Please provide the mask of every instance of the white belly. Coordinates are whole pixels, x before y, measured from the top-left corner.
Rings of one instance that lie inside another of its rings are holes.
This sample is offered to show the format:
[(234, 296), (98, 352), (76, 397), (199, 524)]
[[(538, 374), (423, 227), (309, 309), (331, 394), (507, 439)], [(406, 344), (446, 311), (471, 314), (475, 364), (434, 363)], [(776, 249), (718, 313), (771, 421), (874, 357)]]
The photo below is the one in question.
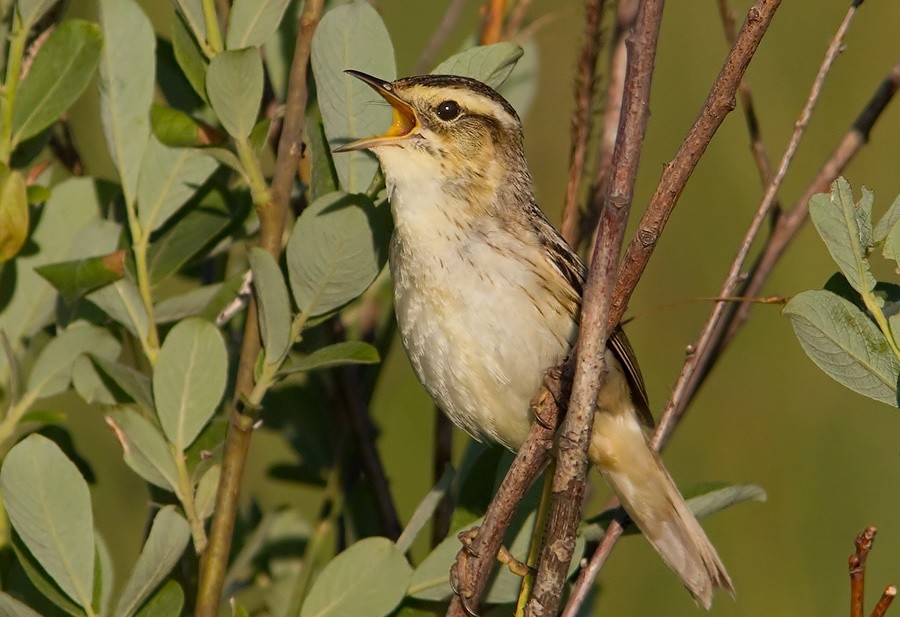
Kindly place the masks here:
[(532, 419), (529, 403), (540, 387), (543, 372), (562, 361), (577, 331), (573, 318), (545, 299), (539, 280), (513, 253), (500, 253), (476, 234), (467, 241), (435, 234), (427, 248), (416, 239), (416, 246), (409, 246), (396, 234), (392, 245), (390, 265), (395, 287), (395, 307), (402, 340), (420, 381), (452, 421), (475, 438), (486, 437), (516, 450), (525, 439)]

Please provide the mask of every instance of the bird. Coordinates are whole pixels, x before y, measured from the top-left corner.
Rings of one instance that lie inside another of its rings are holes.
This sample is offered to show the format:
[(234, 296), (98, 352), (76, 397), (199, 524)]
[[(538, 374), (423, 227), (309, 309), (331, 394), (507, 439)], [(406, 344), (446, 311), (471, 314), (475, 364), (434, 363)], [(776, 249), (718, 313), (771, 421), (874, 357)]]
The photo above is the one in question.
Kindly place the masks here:
[[(523, 125), (512, 105), (488, 85), (469, 77), (431, 74), (386, 81), (356, 70), (347, 70), (391, 104), (393, 122), (384, 134), (355, 140), (333, 149), (337, 152), (370, 150), (379, 160), (394, 222), (388, 261), (394, 287), (395, 310), (400, 337), (416, 375), (436, 403), (457, 426), (476, 439), (496, 442), (515, 452), (524, 442), (534, 417), (529, 404), (542, 385), (543, 375), (566, 357), (576, 341), (586, 267), (538, 207), (524, 149)], [(643, 379), (630, 343), (619, 326), (610, 336), (605, 356), (608, 372), (598, 397), (588, 455), (621, 502), (622, 506), (668, 567), (676, 573), (697, 602), (709, 609), (714, 588), (735, 589), (716, 551), (682, 497), (657, 453), (649, 445), (646, 431), (653, 423)]]

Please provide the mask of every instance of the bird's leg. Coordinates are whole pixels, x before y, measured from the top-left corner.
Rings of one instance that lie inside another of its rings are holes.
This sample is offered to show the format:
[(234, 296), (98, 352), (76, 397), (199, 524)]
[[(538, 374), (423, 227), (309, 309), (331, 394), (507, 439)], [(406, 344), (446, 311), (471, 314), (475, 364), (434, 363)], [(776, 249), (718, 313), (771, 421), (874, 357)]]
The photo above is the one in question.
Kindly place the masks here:
[(568, 398), (568, 391), (571, 386), (570, 379), (566, 380), (564, 372), (560, 367), (553, 367), (544, 374), (543, 381), (543, 386), (531, 402), (530, 406), (536, 422), (548, 430), (555, 431), (563, 415), (558, 413), (556, 423), (550, 418), (545, 417), (541, 410), (545, 410), (552, 399), (558, 409), (565, 409)]

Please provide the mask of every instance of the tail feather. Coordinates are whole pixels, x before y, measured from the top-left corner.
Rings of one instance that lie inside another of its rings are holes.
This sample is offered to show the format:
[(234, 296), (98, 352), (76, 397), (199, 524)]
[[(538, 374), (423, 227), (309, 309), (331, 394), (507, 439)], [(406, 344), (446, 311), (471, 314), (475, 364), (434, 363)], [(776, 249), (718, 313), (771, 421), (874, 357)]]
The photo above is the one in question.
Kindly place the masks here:
[(722, 562), (655, 452), (650, 448), (634, 412), (626, 407), (610, 414), (606, 409), (595, 414), (595, 423), (589, 455), (619, 498), (625, 510), (668, 566), (677, 574), (694, 598), (707, 609), (711, 606), (713, 588), (723, 588), (734, 594), (734, 588)]

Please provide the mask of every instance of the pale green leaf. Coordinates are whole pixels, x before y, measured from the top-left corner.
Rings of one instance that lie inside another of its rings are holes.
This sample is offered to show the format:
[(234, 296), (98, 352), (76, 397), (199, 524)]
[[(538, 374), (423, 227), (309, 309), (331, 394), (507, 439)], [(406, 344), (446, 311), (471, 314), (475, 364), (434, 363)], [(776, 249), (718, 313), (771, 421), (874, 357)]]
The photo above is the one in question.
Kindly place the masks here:
[(184, 594), (179, 584), (175, 581), (169, 580), (147, 601), (134, 617), (169, 617), (182, 615), (184, 600)]
[(308, 118), (306, 131), (308, 144), (308, 155), (310, 159), (311, 179), (308, 190), (310, 203), (318, 198), (338, 190), (338, 180), (333, 159), (330, 152), (325, 134), (323, 125), (321, 120), (316, 118)]
[(10, 451), (0, 471), (0, 479), (6, 511), (14, 528), (31, 553), (66, 595), (83, 607), (90, 607), (94, 585), (95, 542), (90, 497), (87, 485), (75, 466), (53, 442), (42, 436), (32, 433)]
[(896, 272), (900, 272), (900, 220), (888, 231), (884, 238), (883, 256), (887, 259), (897, 262)]
[(183, 18), (190, 29), (191, 33), (200, 41), (206, 41), (206, 26), (203, 11), (202, 0), (174, 0), (180, 10), (179, 13)]
[(540, 49), (533, 36), (529, 35), (520, 41), (524, 53), (513, 69), (497, 90), (515, 109), (520, 118), (525, 118), (531, 108), (538, 91), (540, 70)]
[(189, 31), (189, 27), (182, 18), (182, 14), (178, 13), (172, 21), (172, 29), (171, 38), (175, 59), (193, 89), (204, 101), (208, 102), (206, 90), (206, 73), (208, 69), (207, 60), (192, 34)]
[(107, 330), (84, 322), (76, 322), (60, 333), (47, 344), (36, 361), (27, 382), (28, 395), (36, 399), (55, 395), (65, 391), (68, 387), (71, 379), (73, 365), (77, 357), (88, 352), (109, 359), (115, 358), (120, 353), (121, 345)]
[(230, 11), (226, 40), (226, 48), (233, 49), (260, 46), (275, 32), (285, 12), (290, 0), (235, 0)]
[(62, 591), (28, 550), (18, 536), (13, 535), (10, 543), (15, 553), (18, 563), (22, 568), (28, 579), (41, 594), (66, 613), (75, 617), (84, 617), (85, 612)]
[(14, 104), (12, 123), (12, 141), (14, 145), (37, 134), (55, 121), (84, 92), (99, 62), (102, 43), (102, 36), (98, 25), (82, 20), (68, 19), (61, 22), (40, 48), (25, 78), (18, 88)]
[(888, 210), (879, 221), (875, 228), (873, 235), (873, 239), (876, 244), (883, 242), (889, 232), (900, 220), (900, 196), (899, 194)]
[(197, 516), (202, 519), (210, 518), (214, 511), (216, 498), (221, 469), (221, 464), (212, 464), (201, 477), (197, 485), (195, 496), (195, 505), (197, 512)]
[(57, 0), (16, 0), (16, 7), (23, 24), (23, 28), (29, 29), (55, 4)]
[(291, 344), (291, 307), (287, 288), (282, 271), (272, 256), (267, 251), (255, 246), (250, 252), (249, 260), (253, 273), (257, 302), (259, 307), (259, 320), (266, 357), (269, 363), (275, 363), (285, 356)]
[(861, 394), (896, 407), (898, 402), (897, 385), (900, 374), (900, 365), (880, 330), (866, 315), (850, 302), (828, 291), (806, 291), (794, 297), (785, 307), (783, 313), (789, 317), (802, 347), (814, 362), (825, 372), (838, 382)]
[(176, 463), (171, 449), (158, 429), (140, 414), (131, 409), (125, 408), (107, 416), (107, 422), (113, 429), (123, 449), (123, 458), (130, 468), (147, 481), (166, 490), (175, 491), (179, 484)]
[(262, 62), (257, 47), (240, 50), (225, 51), (216, 55), (210, 63), (206, 78), (206, 87), (211, 105), (226, 131), (235, 138), (244, 139), (250, 135), (258, 115), (263, 92), (263, 71)]
[(100, 534), (95, 534), (95, 570), (94, 587), (93, 606), (100, 608), (99, 614), (106, 615), (108, 610), (110, 597), (115, 583), (115, 571), (111, 554), (108, 547)]
[(41, 615), (29, 607), (4, 592), (0, 592), (0, 617), (41, 617)]
[(222, 335), (213, 324), (198, 318), (189, 318), (177, 324), (168, 334), (160, 350), (153, 377), (153, 392), (161, 425), (169, 441), (179, 450), (184, 450), (191, 444), (215, 411), (224, 393), (227, 379), (227, 353)]
[(446, 497), (456, 475), (452, 466), (448, 465), (437, 483), (421, 501), (410, 518), (401, 535), (396, 542), (398, 550), (402, 553), (406, 553), (421, 530), (432, 516), (440, 503)]
[(71, 369), (71, 378), (73, 388), (84, 401), (91, 404), (113, 405), (117, 403), (115, 392), (104, 379), (102, 373), (98, 371), (88, 355), (83, 354), (75, 359)]
[(136, 284), (130, 278), (124, 278), (89, 294), (86, 298), (94, 303), (114, 320), (122, 325), (138, 338), (146, 339), (149, 329), (149, 319), (140, 294)]
[(864, 191), (864, 197), (861, 201), (861, 212), (854, 203), (849, 183), (844, 178), (839, 178), (834, 184), (830, 195), (818, 194), (811, 199), (809, 205), (810, 216), (831, 255), (852, 286), (861, 294), (867, 293), (873, 289), (876, 282), (870, 271), (864, 252), (866, 247), (860, 239), (871, 238), (871, 229), (861, 229), (859, 223), (865, 216), (865, 204), (871, 209), (871, 193)]
[(149, 378), (143, 373), (129, 366), (102, 357), (95, 354), (89, 354), (90, 359), (98, 369), (118, 386), (132, 400), (148, 412), (152, 412), (154, 408), (153, 404), (151, 387)]
[(29, 221), (29, 214), (26, 188), (24, 179), (18, 171), (5, 172), (0, 171), (0, 264), (12, 258), (17, 255), (24, 243), (28, 233)]
[(386, 616), (392, 612), (403, 598), (410, 578), (411, 568), (403, 555), (389, 539), (380, 537), (370, 537), (356, 543), (329, 562), (311, 588), (300, 613), (301, 617), (333, 617), (349, 615), (364, 615), (372, 617)]
[(495, 89), (499, 87), (507, 78), (523, 54), (523, 50), (519, 45), (509, 42), (500, 42), (495, 44), (480, 46), (455, 54), (437, 66), (431, 73), (469, 77), (483, 82)]
[(190, 148), (171, 148), (162, 144), (156, 138), (151, 138), (146, 149), (140, 172), (138, 187), (138, 213), (142, 228), (149, 232), (160, 227), (188, 201), (219, 165), (214, 159)]
[(355, 298), (369, 286), (385, 263), (390, 231), (381, 212), (377, 212), (371, 201), (363, 195), (348, 195), (341, 193), (332, 193), (317, 200), (304, 211), (295, 224), (286, 251), (291, 289), (300, 312), (308, 316), (315, 316), (335, 309)]
[(182, 294), (167, 298), (156, 305), (155, 310), (155, 316), (158, 323), (167, 323), (194, 316), (201, 316), (210, 304), (223, 289), (223, 284), (217, 283), (196, 288)]
[(104, 132), (110, 154), (119, 174), (126, 203), (132, 204), (136, 197), (139, 170), (150, 133), (149, 113), (155, 81), (155, 36), (150, 21), (134, 0), (100, 0), (100, 15), (104, 41), (100, 65), (101, 107)]
[[(313, 40), (311, 60), (317, 88), (317, 97), (330, 147), (335, 147), (356, 139), (383, 133), (390, 123), (390, 109), (373, 90), (357, 79), (345, 73), (347, 69), (359, 70), (387, 81), (395, 80), (396, 72), (393, 48), (390, 37), (378, 13), (364, 0), (356, 0), (348, 4), (336, 7), (326, 13), (316, 30)], [(370, 153), (354, 151), (337, 156), (334, 162), (341, 186), (349, 193), (360, 193), (366, 191), (377, 169), (377, 162)]]
[(377, 348), (368, 343), (361, 341), (345, 341), (320, 348), (301, 358), (290, 358), (279, 372), (282, 375), (299, 372), (304, 372), (348, 364), (371, 364), (379, 362), (380, 358)]
[(173, 568), (184, 551), (190, 538), (190, 530), (187, 522), (171, 505), (161, 509), (154, 518), (146, 541), (128, 580), (122, 592), (114, 614), (117, 617), (129, 617), (135, 614), (140, 606)]

